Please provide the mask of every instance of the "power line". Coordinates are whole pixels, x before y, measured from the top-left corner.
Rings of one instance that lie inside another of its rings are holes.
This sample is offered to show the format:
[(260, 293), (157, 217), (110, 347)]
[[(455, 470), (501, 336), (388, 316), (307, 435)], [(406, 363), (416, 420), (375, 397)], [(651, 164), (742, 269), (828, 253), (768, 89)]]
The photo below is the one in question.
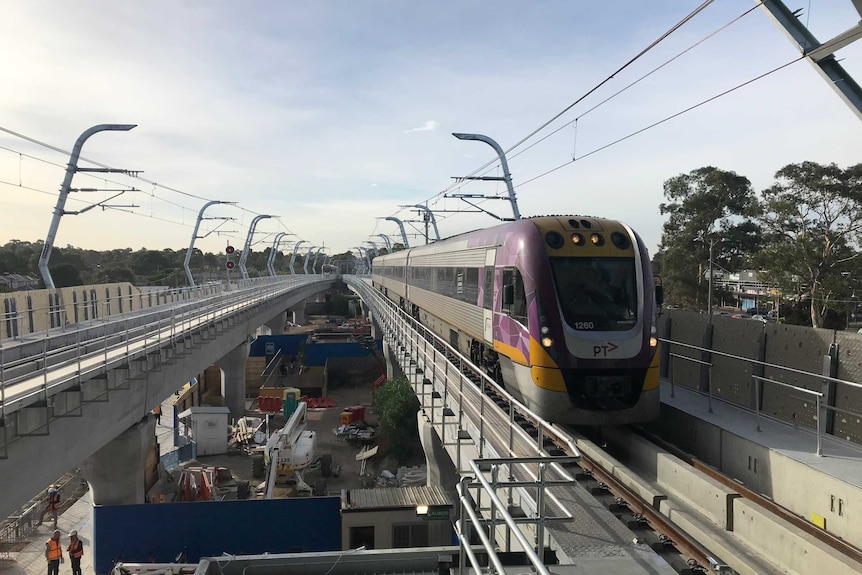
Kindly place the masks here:
[(804, 55), (742, 83), (671, 115), (597, 148), (583, 155), (568, 161), (558, 166), (520, 183), (517, 187), (521, 187), (539, 179), (575, 162), (583, 159), (617, 144), (677, 117), (702, 106), (728, 94), (761, 79), (770, 75), (804, 59)]
[[(688, 22), (713, 2), (713, 0), (705, 0), (703, 3), (661, 35), (615, 71), (559, 112), (504, 151), (504, 154), (508, 154), (566, 113), (605, 84), (612, 80), (618, 74), (627, 68)], [(464, 182), (457, 182), (450, 185), (427, 200), (431, 201), (454, 189), (460, 188)], [(467, 178), (474, 176), (486, 168), (496, 163), (498, 159), (494, 158), (468, 174)]]

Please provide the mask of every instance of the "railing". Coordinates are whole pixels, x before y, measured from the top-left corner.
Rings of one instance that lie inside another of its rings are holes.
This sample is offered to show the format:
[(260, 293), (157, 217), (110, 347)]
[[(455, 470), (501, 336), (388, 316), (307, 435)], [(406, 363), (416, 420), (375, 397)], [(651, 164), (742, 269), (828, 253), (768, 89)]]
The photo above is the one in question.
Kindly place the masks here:
[[(743, 409), (753, 411), (756, 431), (761, 432), (762, 403), (761, 392), (765, 384), (770, 384), (802, 393), (815, 399), (814, 427), (816, 438), (816, 454), (822, 457), (822, 436), (825, 432), (821, 423), (824, 410), (862, 418), (862, 414), (849, 410), (843, 409), (823, 403), (826, 393), (752, 374), (755, 390), (753, 407), (734, 404)], [(662, 343), (751, 364), (753, 372), (755, 367), (775, 369), (828, 383), (862, 389), (862, 384), (802, 370), (770, 363), (742, 356), (666, 339), (660, 338)], [(669, 378), (671, 389), (671, 397), (675, 397), (674, 360), (680, 359), (708, 367), (707, 387), (708, 407), (709, 414), (713, 412), (713, 380), (712, 375), (713, 363), (670, 352)], [(702, 395), (702, 390), (687, 388)]]
[[(576, 463), (580, 457), (518, 457), (516, 458), (471, 460), (470, 466), (475, 476), (463, 476), (457, 486), (460, 505), (460, 517), (454, 526), (460, 544), (459, 573), (466, 573), (468, 559), (476, 573), (485, 572), (470, 545), (471, 532), (475, 532), (488, 555), (491, 572), (501, 575), (506, 572), (498, 556), (495, 531), (498, 523), (505, 524), (508, 536), (514, 536), (526, 555), (536, 573), (550, 575), (544, 560), (544, 527), (546, 523), (571, 521), (572, 517), (568, 512), (561, 516), (547, 516), (545, 503), (545, 488), (557, 485), (570, 485), (575, 479), (566, 475), (559, 479), (547, 479), (546, 474), (549, 467), (561, 463)], [(512, 517), (507, 505), (496, 495), (499, 488), (516, 487), (535, 486), (536, 492), (537, 512), (534, 517)], [(496, 480), (500, 466), (534, 465), (538, 467), (535, 482), (501, 481)], [(478, 506), (469, 491), (469, 487), (478, 487), (491, 501), (490, 519), (480, 518), (474, 509)], [(528, 540), (519, 525), (533, 524), (536, 534), (536, 547)], [(482, 467), (490, 466), (491, 481), (486, 480)], [(486, 526), (490, 526), (488, 533), (482, 528), (473, 530), (471, 526)]]
[[(347, 277), (346, 282), (357, 291), (371, 310), (392, 348), (398, 350), (401, 365), (408, 377), (431, 425), (437, 427), (443, 445), (454, 445), (456, 470), (460, 475), (470, 471), (461, 468), (463, 439), (468, 436), (477, 447), (481, 463), (490, 465), (491, 481), (480, 478), (475, 503), (482, 510), (482, 496), (503, 487), (509, 491), (509, 501), (513, 502), (512, 489), (521, 494), (520, 504), (530, 516), (511, 520), (515, 523), (535, 523), (537, 547), (544, 548), (546, 522), (573, 520), (566, 507), (555, 495), (544, 492), (544, 486), (573, 484), (574, 480), (559, 464), (563, 462), (576, 461), (581, 457), (579, 451), (569, 436), (543, 420), (500, 387), (477, 366), (370, 286), (366, 281)], [(498, 514), (498, 501), (491, 497), (490, 520), (473, 518), (473, 522), (507, 523), (506, 514)], [(550, 440), (571, 457), (552, 456), (546, 451), (546, 440)], [(509, 403), (501, 408), (487, 393), (488, 389)], [(528, 433), (515, 419), (526, 422), (535, 428), (534, 434)], [(508, 467), (507, 480), (498, 481), (498, 469)], [(507, 530), (505, 549), (510, 550), (512, 532)], [(484, 545), (496, 546), (492, 535), (485, 537)], [(548, 516), (545, 506), (553, 506), (556, 514)], [(539, 487), (534, 497), (527, 490), (531, 486)], [(538, 471), (526, 464), (539, 462)], [(525, 544), (519, 531), (518, 543)], [(545, 475), (551, 469), (554, 476)], [(473, 509), (471, 497), (468, 508)]]
[[(75, 286), (50, 290), (23, 291), (0, 294), (0, 299), (10, 299), (16, 295), (16, 310), (0, 309), (0, 347), (15, 341), (24, 341), (28, 335), (42, 333), (57, 328), (63, 331), (75, 325), (143, 311), (174, 303), (186, 302), (215, 296), (234, 290), (276, 283), (292, 278), (313, 278), (319, 282), (324, 277), (300, 274), (295, 276), (284, 276), (252, 278), (248, 280), (240, 280), (226, 284), (220, 282), (203, 284), (195, 287), (184, 287), (149, 290), (140, 288), (134, 293), (105, 295), (101, 286)], [(47, 293), (49, 306), (17, 308), (17, 299), (28, 298), (37, 293)], [(82, 290), (92, 292), (86, 301), (62, 302), (64, 290)]]
[[(410, 344), (417, 355), (416, 361), (431, 367), (430, 378), (442, 380), (444, 390), (441, 399), (445, 401), (456, 393), (465, 399), (459, 403), (460, 408), (458, 424), (462, 423), (464, 412), (467, 405), (476, 412), (481, 437), (485, 435), (484, 423), (486, 410), (499, 409), (486, 393), (487, 388), (493, 389), (494, 393), (508, 402), (507, 416), (511, 424), (508, 435), (508, 452), (512, 453), (515, 434), (530, 437), (514, 422), (516, 414), (523, 417), (538, 430), (537, 439), (529, 438), (535, 445), (535, 453), (544, 455), (544, 438), (552, 439), (559, 445), (566, 446), (566, 451), (572, 455), (580, 455), (578, 450), (569, 436), (559, 431), (557, 427), (544, 420), (516, 399), (494, 381), (479, 367), (463, 356), (447, 342), (425, 327), (371, 287), (368, 281), (345, 276), (345, 281), (355, 289), (369, 306), (383, 329), (396, 341)], [(470, 372), (479, 379), (478, 385), (464, 374)], [(457, 365), (448, 360), (447, 354), (457, 358)]]
[[(14, 544), (20, 542), (29, 542), (28, 536), (36, 530), (46, 506), (46, 495), (43, 493), (32, 500), (17, 514), (10, 516), (0, 524), (0, 544)], [(60, 493), (61, 501), (61, 508), (76, 501), (87, 489), (79, 472), (75, 471), (66, 475), (55, 483)]]
[(201, 299), (118, 315), (102, 320), (51, 330), (35, 342), (6, 342), (8, 347), (0, 347), (0, 419), (34, 401), (47, 401), (55, 394), (77, 385), (88, 378), (170, 348), (175, 351), (178, 344), (184, 337), (202, 337), (203, 332), (223, 320), (232, 321), (239, 314), (248, 312), (297, 288), (331, 279), (311, 276), (289, 276), (285, 278), (261, 278), (244, 282), (244, 288)]

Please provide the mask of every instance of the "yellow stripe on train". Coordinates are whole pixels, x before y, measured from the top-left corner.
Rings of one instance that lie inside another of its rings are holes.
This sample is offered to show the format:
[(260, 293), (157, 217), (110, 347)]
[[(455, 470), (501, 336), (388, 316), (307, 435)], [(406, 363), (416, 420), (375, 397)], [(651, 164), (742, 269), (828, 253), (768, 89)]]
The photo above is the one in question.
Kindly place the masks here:
[[(530, 337), (530, 362), (531, 376), (535, 385), (547, 390), (565, 392), (566, 388), (562, 373), (556, 363), (538, 341)], [(514, 346), (495, 340), (494, 348), (497, 352), (510, 358), (513, 362), (525, 366), (529, 365), (527, 359), (523, 352)]]

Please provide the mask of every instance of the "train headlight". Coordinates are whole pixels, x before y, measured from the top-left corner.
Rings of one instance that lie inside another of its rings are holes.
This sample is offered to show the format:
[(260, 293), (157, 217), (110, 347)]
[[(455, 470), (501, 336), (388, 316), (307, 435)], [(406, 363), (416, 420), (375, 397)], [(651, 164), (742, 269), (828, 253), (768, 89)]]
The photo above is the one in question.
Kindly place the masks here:
[(604, 237), (598, 233), (595, 233), (591, 234), (590, 239), (591, 243), (596, 246), (602, 246), (604, 243)]
[(577, 246), (581, 246), (585, 244), (585, 241), (584, 236), (579, 233), (574, 233), (571, 237), (573, 244)]
[(550, 331), (548, 326), (542, 326), (541, 330), (542, 335), (547, 335), (549, 332)]
[(553, 344), (553, 340), (550, 336), (546, 336), (541, 339), (541, 343), (543, 347), (548, 348), (550, 348)]
[(649, 343), (651, 348), (654, 348), (658, 346), (658, 341), (657, 337), (653, 336), (651, 337), (650, 338)]

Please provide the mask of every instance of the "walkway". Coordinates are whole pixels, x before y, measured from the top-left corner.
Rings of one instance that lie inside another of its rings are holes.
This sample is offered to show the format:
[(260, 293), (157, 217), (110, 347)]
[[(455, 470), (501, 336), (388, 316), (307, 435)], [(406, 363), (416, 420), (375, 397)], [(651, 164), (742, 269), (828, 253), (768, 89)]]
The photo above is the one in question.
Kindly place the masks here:
[[(59, 517), (58, 528), (61, 532), (61, 541), (63, 545), (65, 563), (60, 566), (60, 573), (67, 573), (71, 571), (70, 560), (65, 550), (69, 542), (69, 533), (73, 530), (78, 530), (78, 536), (84, 544), (84, 555), (81, 561), (82, 574), (94, 574), (92, 542), (93, 541), (92, 506), (89, 493), (69, 508)], [(47, 575), (47, 565), (44, 554), (45, 550), (45, 544), (53, 532), (53, 527), (50, 520), (39, 527), (30, 535), (31, 543), (21, 551), (7, 554), (0, 553), (0, 572), (4, 575)]]

